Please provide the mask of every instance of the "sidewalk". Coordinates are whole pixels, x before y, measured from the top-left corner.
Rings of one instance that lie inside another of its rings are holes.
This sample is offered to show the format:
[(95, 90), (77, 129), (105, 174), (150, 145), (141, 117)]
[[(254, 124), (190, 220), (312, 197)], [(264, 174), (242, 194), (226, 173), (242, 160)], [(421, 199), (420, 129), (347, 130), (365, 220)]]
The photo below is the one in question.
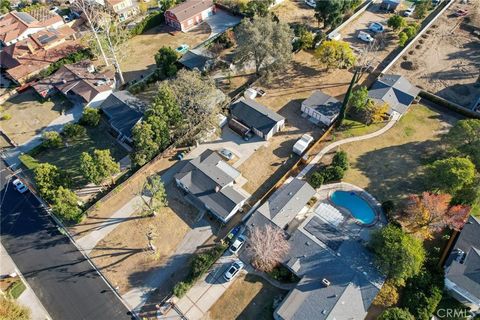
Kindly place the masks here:
[(31, 320), (50, 320), (52, 319), (46, 310), (43, 306), (34, 292), (30, 287), (23, 277), (20, 273), (15, 264), (6, 251), (2, 244), (0, 242), (0, 275), (9, 274), (15, 272), (19, 275), (26, 286), (25, 290), (16, 301), (31, 310)]

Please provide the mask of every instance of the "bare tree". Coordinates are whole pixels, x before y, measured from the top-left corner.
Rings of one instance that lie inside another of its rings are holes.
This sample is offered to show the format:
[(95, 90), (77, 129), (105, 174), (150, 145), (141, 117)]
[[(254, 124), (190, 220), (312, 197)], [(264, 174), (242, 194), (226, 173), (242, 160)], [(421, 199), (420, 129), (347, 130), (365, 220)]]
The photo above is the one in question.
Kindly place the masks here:
[(281, 229), (273, 227), (269, 224), (264, 227), (254, 227), (248, 240), (248, 251), (252, 258), (252, 264), (255, 268), (266, 272), (270, 271), (277, 266), (288, 251), (290, 246), (285, 237), (284, 233)]
[(73, 2), (72, 7), (82, 12), (86, 19), (89, 27), (91, 31), (91, 34), (96, 43), (100, 54), (104, 61), (106, 66), (109, 66), (109, 62), (101, 44), (99, 36), (101, 32), (101, 28), (99, 27), (97, 23), (101, 14), (102, 10), (99, 10), (99, 5), (92, 1), (88, 0), (77, 0)]
[(143, 193), (140, 195), (144, 203), (144, 209), (141, 211), (148, 215), (156, 215), (157, 210), (163, 207), (168, 206), (167, 194), (163, 183), (160, 176), (155, 176), (148, 179), (144, 187)]

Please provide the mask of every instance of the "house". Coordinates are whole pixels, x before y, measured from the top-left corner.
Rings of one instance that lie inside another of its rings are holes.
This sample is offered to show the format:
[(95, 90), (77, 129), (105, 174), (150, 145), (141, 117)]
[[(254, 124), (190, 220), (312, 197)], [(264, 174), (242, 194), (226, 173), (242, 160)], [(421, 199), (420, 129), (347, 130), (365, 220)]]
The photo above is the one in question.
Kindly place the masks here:
[(335, 319), (364, 319), (368, 309), (383, 284), (384, 278), (373, 265), (373, 256), (359, 240), (344, 233), (322, 218), (317, 212), (325, 207), (320, 205), (310, 211), (309, 202), (316, 192), (306, 181), (294, 179), (279, 189), (263, 204), (252, 215), (246, 223), (248, 233), (253, 228), (268, 225), (283, 230), (289, 242), (289, 251), (282, 261), (283, 265), (300, 278), (299, 282), (288, 294), (274, 312), (274, 319), (279, 320), (302, 319), (314, 319), (318, 320)]
[(230, 106), (230, 112), (232, 120), (250, 130), (251, 130), (258, 136), (266, 140), (268, 140), (276, 133), (280, 131), (285, 125), (285, 118), (273, 111), (253, 100), (248, 98), (241, 98)]
[(124, 21), (129, 19), (139, 14), (140, 13), (138, 5), (135, 0), (105, 0), (105, 6), (117, 15), (120, 21)]
[(165, 12), (165, 18), (166, 24), (176, 29), (181, 31), (186, 32), (193, 28), (202, 22), (208, 17), (215, 13), (215, 6), (212, 0), (188, 0), (170, 9)]
[(46, 29), (56, 29), (64, 25), (64, 21), (58, 14), (51, 12), (45, 8), (38, 8), (28, 13), (13, 11), (6, 14), (0, 17), (0, 47), (7, 47), (27, 38), (31, 35)]
[(337, 118), (340, 113), (342, 107), (342, 103), (336, 99), (320, 91), (316, 90), (310, 96), (310, 97), (303, 101), (301, 105), (301, 111), (308, 116), (317, 123), (322, 123), (327, 126), (331, 126)]
[(132, 95), (127, 91), (116, 91), (118, 92), (111, 93), (98, 107), (102, 112), (106, 118), (115, 135), (119, 141), (131, 146), (133, 145), (132, 132), (133, 127), (140, 121), (143, 116), (141, 111), (144, 107), (143, 103)]
[(469, 307), (475, 312), (479, 312), (480, 306), (480, 219), (470, 216), (467, 222), (460, 233), (452, 251), (447, 259), (445, 266), (445, 288), (459, 301)]
[(174, 176), (178, 187), (188, 193), (187, 198), (193, 204), (201, 210), (206, 210), (212, 214), (223, 223), (228, 222), (242, 207), (249, 196), (238, 184), (243, 179), (241, 173), (225, 162), (215, 151), (207, 149), (196, 158), (191, 160)]
[(96, 107), (102, 103), (112, 92), (115, 87), (115, 80), (113, 72), (102, 74), (96, 72), (90, 61), (80, 61), (82, 62), (63, 66), (56, 72), (50, 76), (35, 83), (32, 87), (40, 95), (45, 98), (55, 92), (62, 92), (66, 97), (76, 101), (81, 101), (91, 107)]
[(209, 70), (213, 64), (214, 58), (211, 53), (206, 50), (193, 49), (188, 51), (180, 58), (178, 62), (188, 69), (192, 70), (197, 69), (202, 72)]
[(393, 12), (397, 11), (398, 7), (401, 5), (402, 1), (403, 0), (382, 0), (381, 5), (380, 3), (380, 8), (389, 12)]
[(399, 75), (387, 74), (380, 77), (372, 86), (369, 91), (368, 96), (376, 103), (380, 104), (387, 103), (389, 107), (388, 115), (396, 112), (402, 115), (407, 111), (409, 107), (419, 94), (420, 90), (409, 82), (405, 77)]

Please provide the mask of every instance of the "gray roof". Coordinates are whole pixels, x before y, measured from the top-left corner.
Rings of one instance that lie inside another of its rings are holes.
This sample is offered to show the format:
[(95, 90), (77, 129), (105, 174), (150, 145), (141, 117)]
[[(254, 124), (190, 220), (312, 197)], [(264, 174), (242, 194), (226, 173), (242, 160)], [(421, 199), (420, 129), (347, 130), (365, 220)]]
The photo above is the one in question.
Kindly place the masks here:
[[(480, 220), (472, 216), (471, 215), (461, 232), (454, 247), (447, 260), (446, 266), (447, 264), (446, 278), (451, 281), (477, 298), (480, 299), (480, 239), (479, 235), (480, 231)], [(466, 254), (465, 258), (460, 262), (455, 260), (459, 253), (459, 250)]]
[(206, 68), (207, 62), (212, 60), (214, 58), (209, 55), (203, 50), (199, 50), (194, 49), (190, 50), (182, 56), (179, 60), (179, 62), (187, 68), (192, 70), (196, 68), (202, 71)]
[(320, 91), (317, 90), (312, 93), (312, 95), (301, 103), (303, 106), (308, 107), (330, 118), (338, 116), (342, 106), (342, 102), (341, 102), (335, 98), (328, 95)]
[(297, 179), (293, 179), (291, 182), (283, 186), (272, 195), (262, 206), (258, 208), (258, 212), (259, 212), (279, 227), (283, 229), (288, 224), (289, 224), (315, 194), (315, 190), (305, 181)]
[(111, 94), (103, 101), (99, 107), (107, 117), (110, 125), (127, 137), (131, 139), (132, 135), (132, 130), (136, 123), (142, 118), (143, 114), (139, 110), (141, 102), (126, 91), (119, 91)]
[(230, 109), (231, 113), (234, 118), (250, 128), (254, 128), (263, 133), (264, 134), (268, 134), (275, 126), (279, 122), (286, 119), (284, 117), (251, 99), (245, 98), (241, 98), (231, 105)]
[(207, 149), (202, 154), (185, 165), (175, 176), (183, 185), (187, 187), (189, 192), (221, 219), (225, 219), (235, 206), (247, 198), (235, 188), (230, 185), (236, 179), (230, 174), (238, 172), (223, 161), (221, 157), (214, 151)]
[(390, 109), (389, 112), (395, 111), (401, 114), (405, 113), (420, 91), (417, 87), (413, 86), (407, 79), (402, 76), (390, 74), (387, 74), (378, 79), (372, 86), (369, 91), (369, 97), (378, 103), (388, 103)]

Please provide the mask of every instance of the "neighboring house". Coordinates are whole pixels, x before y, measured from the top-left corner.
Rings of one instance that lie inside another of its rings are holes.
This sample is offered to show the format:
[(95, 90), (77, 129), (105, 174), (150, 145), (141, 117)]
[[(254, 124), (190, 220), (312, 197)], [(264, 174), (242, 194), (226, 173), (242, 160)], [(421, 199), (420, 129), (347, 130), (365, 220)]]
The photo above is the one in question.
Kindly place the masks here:
[(448, 257), (445, 268), (445, 287), (457, 300), (471, 308), (472, 311), (478, 312), (480, 308), (480, 221), (477, 217), (470, 216), (467, 222), (460, 233), (453, 249)]
[(188, 193), (187, 197), (193, 204), (199, 208), (210, 212), (223, 223), (227, 222), (242, 208), (249, 195), (237, 185), (243, 179), (241, 173), (228, 164), (214, 151), (208, 149), (196, 158), (191, 160), (175, 175), (175, 179), (178, 186)]
[(107, 120), (114, 132), (114, 134), (120, 142), (124, 142), (133, 147), (132, 132), (133, 127), (142, 119), (143, 113), (139, 111), (142, 110), (144, 106), (141, 101), (133, 96), (127, 91), (118, 91), (111, 94), (100, 104), (99, 109), (101, 109)]
[(301, 111), (313, 119), (316, 123), (320, 122), (327, 126), (331, 126), (338, 116), (340, 112), (342, 107), (342, 103), (336, 99), (320, 91), (315, 90), (310, 97), (303, 101), (301, 107)]
[(188, 51), (180, 58), (178, 62), (190, 70), (197, 69), (202, 72), (209, 70), (213, 64), (214, 60), (213, 56), (209, 52), (205, 50), (192, 49)]
[[(343, 233), (332, 225), (321, 218), (317, 213), (322, 207), (317, 207), (314, 212), (309, 212), (308, 202), (315, 194), (315, 190), (304, 180), (294, 179), (279, 189), (261, 206), (253, 214), (246, 223), (248, 230), (267, 225), (284, 230), (288, 240), (290, 249), (284, 259), (282, 264), (300, 278), (299, 283), (289, 293), (274, 312), (274, 318), (278, 320), (302, 319), (314, 319), (318, 320), (335, 319), (364, 319), (368, 309), (383, 284), (384, 279), (373, 265), (373, 258), (368, 250), (355, 238)], [(294, 218), (303, 217), (303, 222)]]
[(38, 8), (28, 13), (13, 11), (6, 14), (0, 17), (0, 47), (6, 47), (14, 44), (19, 41), (27, 39), (29, 36), (47, 28), (52, 29), (56, 29), (64, 25), (64, 21), (58, 14), (50, 12), (47, 8)]
[(188, 0), (170, 9), (165, 12), (165, 18), (166, 24), (172, 27), (181, 31), (186, 32), (202, 22), (208, 17), (215, 13), (215, 6), (212, 0)]
[(50, 76), (35, 83), (32, 87), (43, 97), (47, 97), (53, 93), (58, 91), (63, 93), (67, 98), (71, 98), (78, 101), (79, 99), (84, 103), (92, 107), (97, 107), (110, 95), (115, 87), (115, 82), (114, 73), (102, 74), (96, 72), (90, 61), (80, 61), (82, 62), (63, 66), (56, 72)]
[(372, 86), (369, 91), (368, 96), (375, 102), (379, 104), (387, 103), (389, 107), (388, 115), (396, 112), (402, 115), (406, 112), (411, 104), (419, 94), (420, 90), (409, 82), (405, 77), (399, 75), (387, 74), (380, 77)]
[(105, 0), (103, 4), (117, 15), (120, 21), (124, 21), (129, 19), (139, 14), (139, 8), (137, 2), (134, 0)]
[(239, 123), (247, 128), (263, 139), (268, 140), (276, 133), (280, 131), (285, 125), (285, 118), (273, 111), (253, 100), (248, 98), (241, 98), (230, 106), (230, 111), (231, 117), (234, 121)]
[(382, 0), (381, 5), (380, 3), (380, 8), (387, 11), (392, 12), (397, 11), (402, 2), (402, 0)]

